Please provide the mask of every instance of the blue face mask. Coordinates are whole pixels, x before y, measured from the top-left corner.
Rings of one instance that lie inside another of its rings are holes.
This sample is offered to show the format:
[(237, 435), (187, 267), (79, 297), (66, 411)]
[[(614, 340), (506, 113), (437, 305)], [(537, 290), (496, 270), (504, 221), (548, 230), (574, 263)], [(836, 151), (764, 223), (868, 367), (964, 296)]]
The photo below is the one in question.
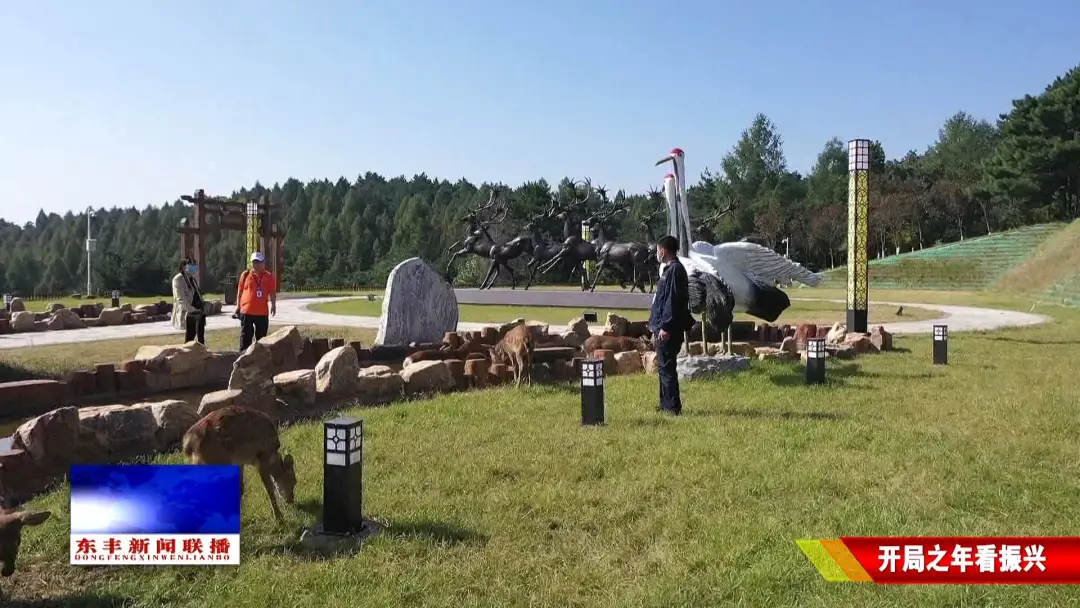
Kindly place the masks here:
[(187, 272), (192, 275), (197, 274), (198, 266), (190, 263), (187, 267)]

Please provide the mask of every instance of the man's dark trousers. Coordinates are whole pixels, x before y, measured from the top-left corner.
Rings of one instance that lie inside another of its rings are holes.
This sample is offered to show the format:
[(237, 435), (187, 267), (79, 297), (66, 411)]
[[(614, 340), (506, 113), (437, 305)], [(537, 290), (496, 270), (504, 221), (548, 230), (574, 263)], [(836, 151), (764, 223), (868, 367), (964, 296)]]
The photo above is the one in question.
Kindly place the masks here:
[(269, 317), (265, 315), (254, 315), (240, 314), (241, 328), (240, 352), (245, 351), (251, 344), (253, 340), (258, 340), (264, 338), (267, 334), (269, 322)]
[(659, 380), (660, 402), (660, 410), (678, 415), (682, 410), (679, 384), (677, 372), (677, 357), (682, 345), (682, 340), (672, 336), (666, 341), (658, 344), (656, 348)]

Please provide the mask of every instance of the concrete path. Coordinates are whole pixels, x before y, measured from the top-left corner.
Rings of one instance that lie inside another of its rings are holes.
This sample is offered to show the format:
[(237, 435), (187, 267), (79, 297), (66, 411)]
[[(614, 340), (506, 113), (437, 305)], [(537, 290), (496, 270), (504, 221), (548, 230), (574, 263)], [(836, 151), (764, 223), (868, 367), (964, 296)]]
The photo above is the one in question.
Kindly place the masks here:
[[(492, 290), (458, 289), (457, 293), (460, 304), (497, 304), (511, 306), (556, 306), (582, 309), (647, 309), (652, 295), (609, 291), (591, 293), (555, 290)], [(915, 307), (942, 312), (944, 316), (934, 320), (885, 323), (885, 329), (894, 334), (931, 333), (934, 324), (947, 324), (951, 332), (990, 330), (1006, 327), (1028, 326), (1047, 322), (1051, 319), (1043, 315), (1004, 310), (931, 304), (875, 301), (872, 305)], [(173, 335), (179, 335), (168, 321), (134, 325), (0, 335), (0, 349), (91, 342), (104, 340)], [(309, 310), (310, 304), (349, 299), (351, 297), (281, 299), (278, 303), (278, 314), (271, 320), (273, 324), (324, 325), (378, 329), (379, 318), (321, 313)], [(231, 318), (232, 307), (225, 307), (224, 314), (207, 318), (207, 330), (229, 329), (238, 330), (238, 321)], [(487, 324), (463, 322), (458, 325), (461, 331), (477, 330)], [(793, 301), (815, 301), (844, 302), (840, 300), (824, 300), (809, 298), (792, 298)]]

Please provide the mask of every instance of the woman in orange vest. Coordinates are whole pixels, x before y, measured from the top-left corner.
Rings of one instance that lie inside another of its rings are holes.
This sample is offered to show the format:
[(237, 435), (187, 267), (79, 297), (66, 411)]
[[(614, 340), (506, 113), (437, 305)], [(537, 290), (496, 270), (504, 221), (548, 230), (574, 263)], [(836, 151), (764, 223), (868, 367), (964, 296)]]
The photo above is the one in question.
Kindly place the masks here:
[(237, 309), (241, 324), (240, 352), (245, 351), (255, 339), (256, 341), (266, 336), (269, 324), (269, 317), (276, 315), (276, 280), (272, 273), (265, 269), (265, 260), (262, 253), (254, 252), (251, 257), (251, 269), (243, 273), (239, 278), (237, 292)]

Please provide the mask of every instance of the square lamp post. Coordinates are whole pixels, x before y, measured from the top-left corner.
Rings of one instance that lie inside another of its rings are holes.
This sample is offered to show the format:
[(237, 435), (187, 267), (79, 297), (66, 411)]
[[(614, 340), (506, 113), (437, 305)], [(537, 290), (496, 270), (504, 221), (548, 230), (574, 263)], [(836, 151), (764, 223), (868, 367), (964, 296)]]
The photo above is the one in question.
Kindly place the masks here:
[(363, 421), (350, 418), (336, 418), (324, 422), (325, 449), (323, 501), (323, 534), (350, 535), (361, 531), (364, 526), (362, 515), (363, 486), (362, 481), (363, 459)]
[(586, 359), (581, 361), (581, 401), (582, 425), (604, 425), (604, 359)]
[(807, 356), (805, 372), (805, 380), (806, 384), (825, 384), (826, 357), (825, 338), (812, 338), (807, 340)]
[(936, 365), (948, 365), (948, 329), (947, 325), (934, 325), (933, 330), (933, 363)]
[(6, 294), (3, 294), (3, 298), (4, 306), (6, 311), (10, 312), (11, 306), (13, 299), (12, 294)]

